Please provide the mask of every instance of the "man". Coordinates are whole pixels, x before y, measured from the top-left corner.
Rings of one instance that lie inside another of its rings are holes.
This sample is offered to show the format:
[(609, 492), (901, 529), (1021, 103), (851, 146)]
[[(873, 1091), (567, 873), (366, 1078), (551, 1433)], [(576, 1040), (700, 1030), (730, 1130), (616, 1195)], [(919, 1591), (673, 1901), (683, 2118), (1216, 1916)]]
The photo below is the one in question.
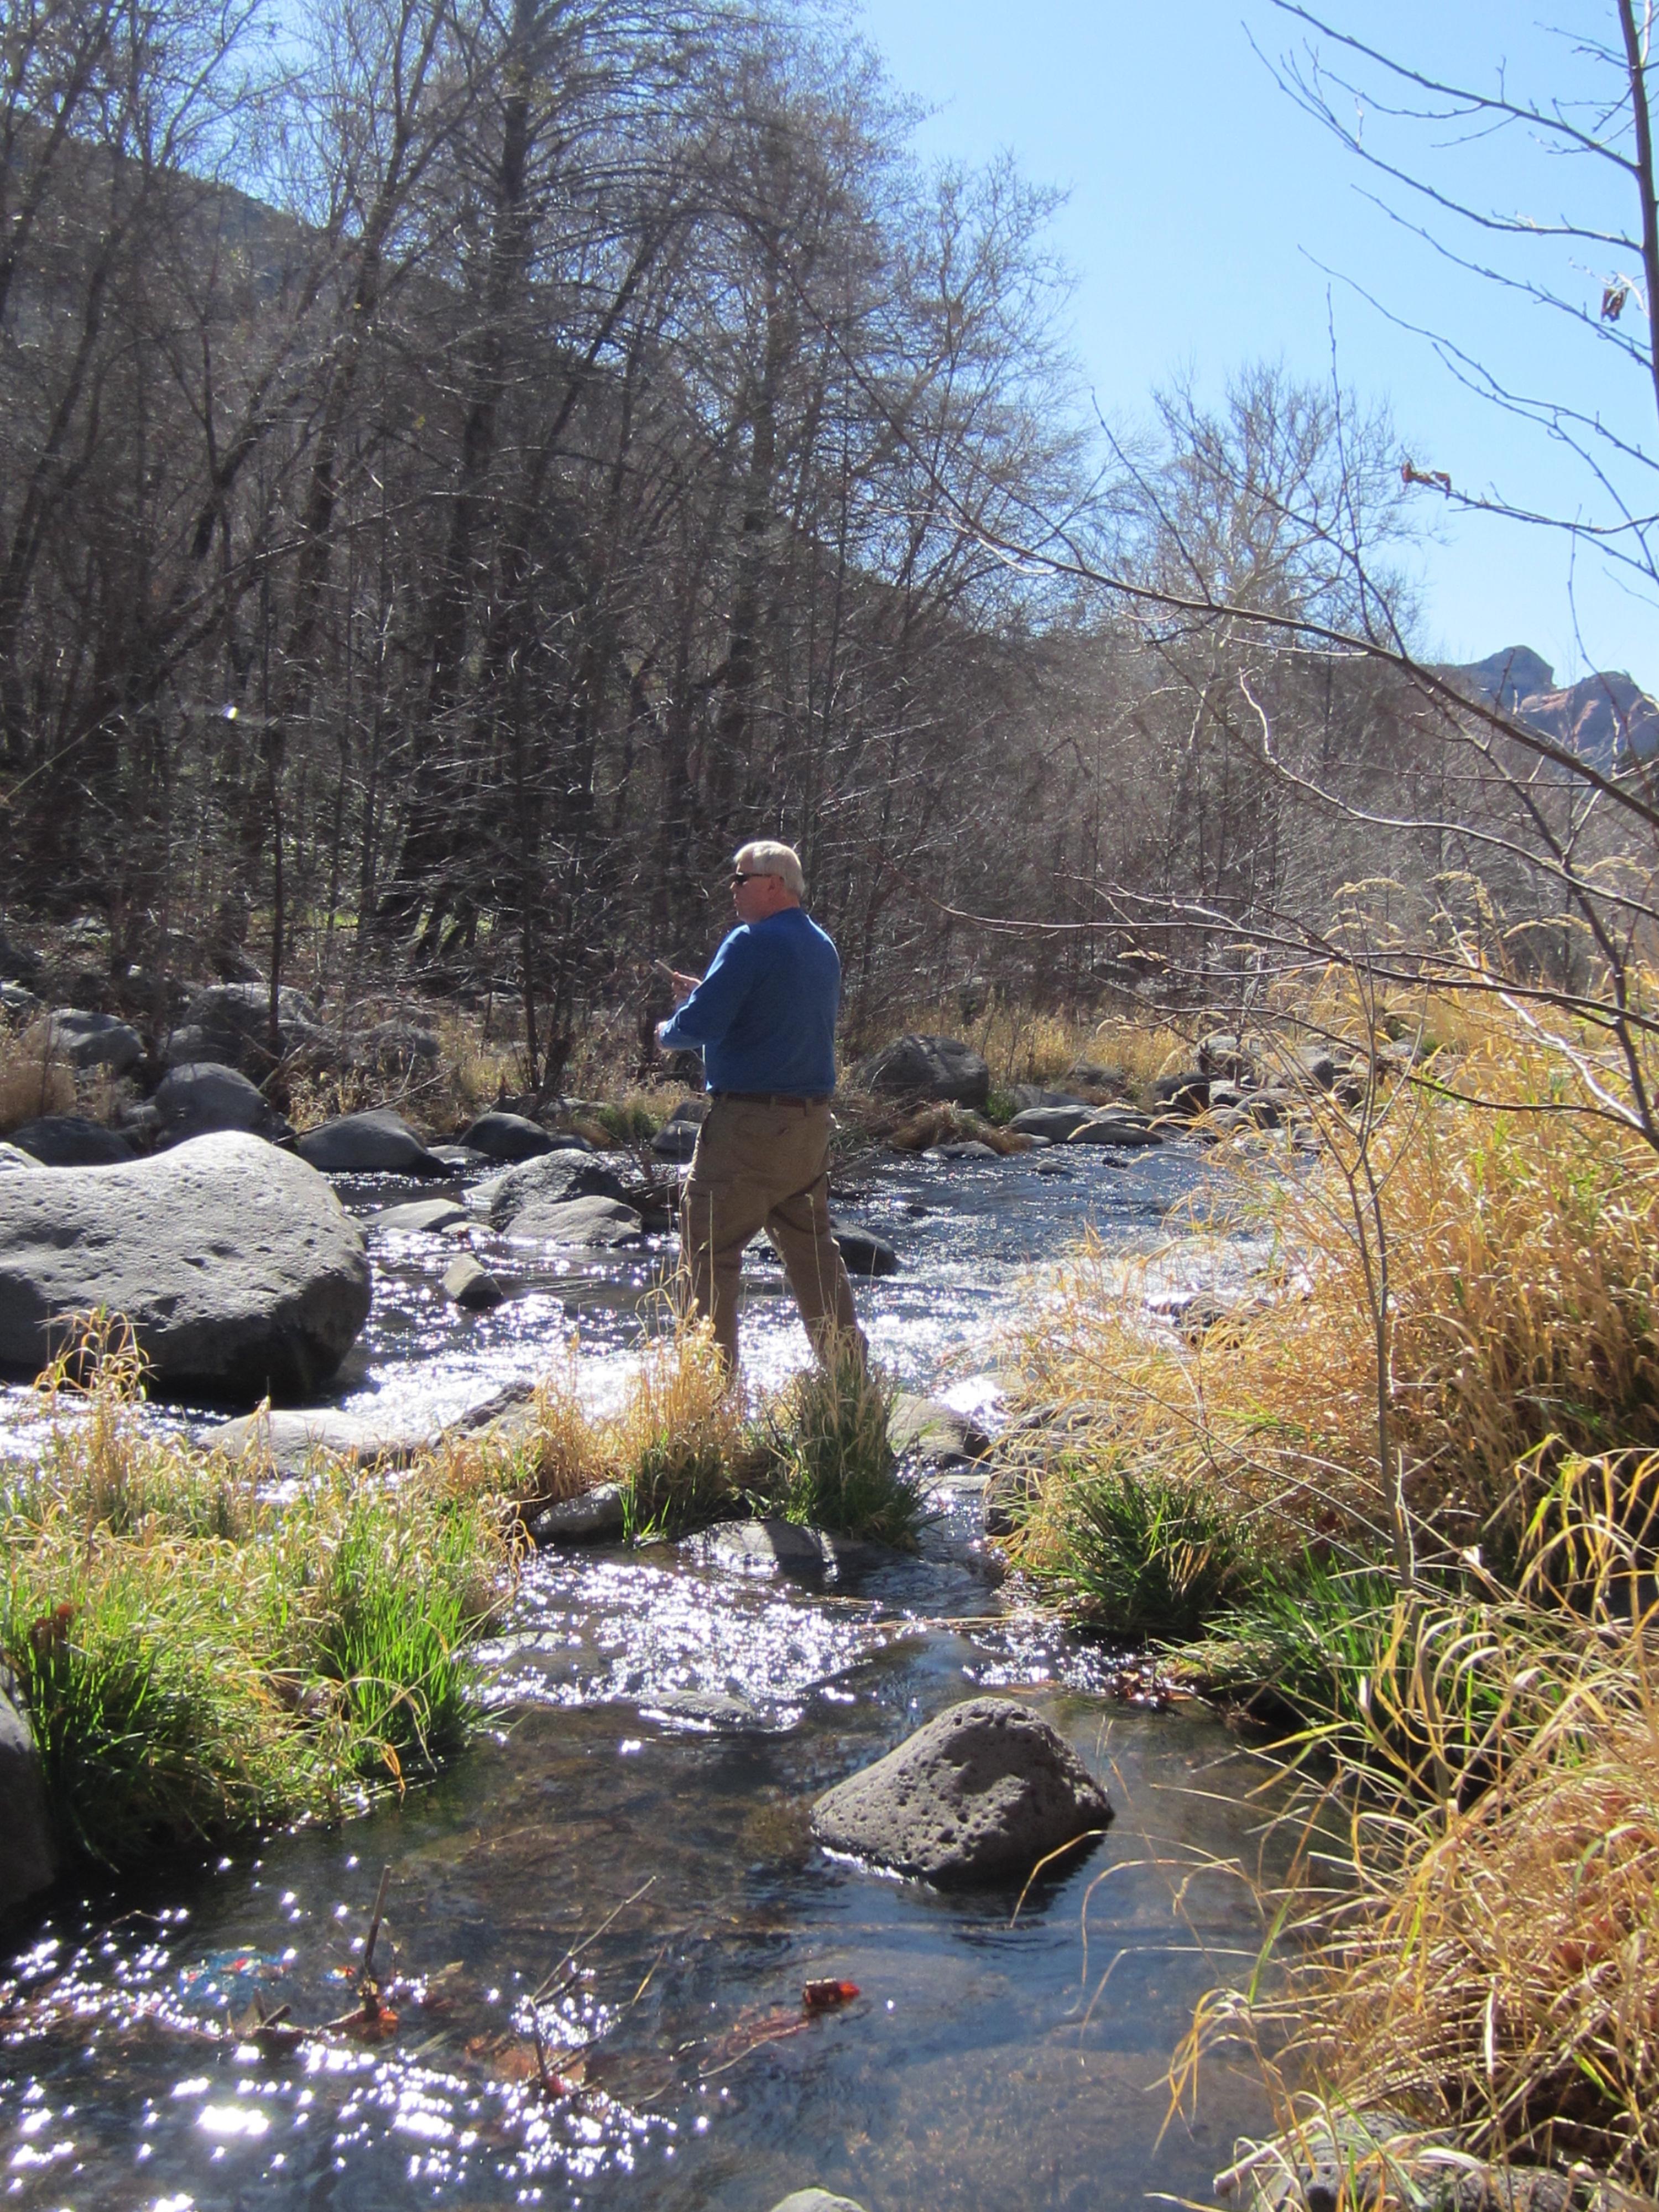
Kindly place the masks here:
[(730, 886), (738, 920), (702, 981), (671, 971), (682, 998), (673, 1016), (658, 1026), (659, 1042), (671, 1050), (702, 1048), (710, 1104), (699, 1133), (681, 1205), (682, 1255), (695, 1311), (712, 1320), (715, 1339), (733, 1376), (737, 1369), (738, 1282), (743, 1250), (761, 1227), (769, 1231), (817, 1357), (829, 1365), (838, 1350), (865, 1358), (848, 1278), (829, 1223), (827, 1163), (841, 968), (834, 944), (803, 910), (804, 881), (798, 854), (784, 843), (760, 840), (744, 844), (735, 857)]

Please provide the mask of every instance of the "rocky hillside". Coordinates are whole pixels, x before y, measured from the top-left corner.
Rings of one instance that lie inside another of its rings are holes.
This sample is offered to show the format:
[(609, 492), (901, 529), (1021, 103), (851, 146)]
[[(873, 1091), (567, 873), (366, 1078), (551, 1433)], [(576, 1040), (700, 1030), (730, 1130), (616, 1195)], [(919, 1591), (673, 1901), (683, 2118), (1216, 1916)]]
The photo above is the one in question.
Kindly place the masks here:
[(1624, 671), (1595, 672), (1567, 687), (1557, 687), (1552, 666), (1528, 647), (1516, 646), (1501, 650), (1474, 664), (1442, 665), (1437, 672), (1478, 697), (1487, 699), (1603, 770), (1659, 755), (1659, 704)]

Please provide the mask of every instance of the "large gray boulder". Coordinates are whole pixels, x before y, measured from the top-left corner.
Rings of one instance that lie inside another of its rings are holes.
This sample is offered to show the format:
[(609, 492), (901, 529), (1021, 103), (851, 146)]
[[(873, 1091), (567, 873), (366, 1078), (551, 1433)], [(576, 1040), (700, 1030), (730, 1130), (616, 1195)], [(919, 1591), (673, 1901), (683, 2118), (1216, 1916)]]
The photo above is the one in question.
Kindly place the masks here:
[(453, 1168), (433, 1154), (397, 1113), (388, 1108), (360, 1112), (325, 1123), (301, 1136), (295, 1148), (303, 1160), (324, 1172), (354, 1173), (387, 1172), (447, 1178), (453, 1175)]
[(562, 1204), (579, 1198), (599, 1197), (620, 1201), (625, 1199), (624, 1187), (616, 1174), (592, 1156), (574, 1152), (556, 1152), (526, 1161), (476, 1187), (471, 1194), (472, 1205), (485, 1212), (493, 1227), (501, 1230), (511, 1229), (519, 1215), (527, 1208)]
[(65, 1114), (44, 1116), (30, 1121), (12, 1132), (11, 1141), (46, 1166), (58, 1168), (110, 1165), (132, 1161), (136, 1150), (127, 1138), (82, 1116)]
[(3, 1808), (5, 1838), (0, 1851), (0, 1916), (50, 1885), (57, 1876), (57, 1854), (41, 1761), (29, 1724), (16, 1699), (15, 1684), (9, 1672), (0, 1668), (0, 1808)]
[(248, 1078), (229, 1066), (210, 1062), (191, 1062), (172, 1067), (160, 1084), (152, 1102), (157, 1118), (157, 1144), (166, 1148), (205, 1134), (226, 1131), (246, 1133), (276, 1143), (293, 1138), (292, 1128)]
[(861, 1062), (855, 1072), (855, 1080), (865, 1089), (883, 1095), (960, 1103), (974, 1109), (983, 1108), (989, 1098), (990, 1071), (981, 1054), (958, 1041), (939, 1036), (906, 1034)]
[(1054, 1142), (1066, 1142), (1076, 1129), (1092, 1118), (1094, 1109), (1085, 1103), (1041, 1105), (1024, 1109), (1012, 1117), (1008, 1126), (1015, 1133), (1043, 1138)]
[(1164, 1142), (1162, 1134), (1141, 1116), (1131, 1116), (1115, 1109), (1107, 1109), (1080, 1123), (1066, 1139), (1068, 1144), (1097, 1146), (1127, 1149), (1156, 1146)]
[(23, 1169), (39, 1170), (43, 1164), (35, 1157), (9, 1141), (0, 1141), (0, 1171)]
[(542, 1243), (578, 1249), (608, 1250), (635, 1246), (643, 1242), (644, 1228), (641, 1216), (624, 1201), (603, 1195), (586, 1195), (563, 1200), (534, 1200), (516, 1211), (506, 1232), (510, 1242)]
[(1011, 1698), (974, 1698), (946, 1710), (891, 1753), (818, 1798), (811, 1817), (815, 1834), (824, 1845), (939, 1883), (1024, 1880), (1044, 1856), (1106, 1825), (1112, 1816), (1106, 1796), (1071, 1748), (1048, 1723)]
[(0, 928), (0, 978), (32, 991), (40, 984), (46, 963), (39, 951), (19, 945)]
[(66, 1008), (55, 1010), (31, 1025), (21, 1040), (25, 1051), (42, 1059), (49, 1057), (82, 1073), (101, 1068), (118, 1077), (130, 1071), (143, 1055), (143, 1043), (137, 1030), (118, 1018), (105, 1013)]
[(586, 1150), (565, 1134), (550, 1133), (524, 1115), (501, 1109), (493, 1109), (478, 1117), (462, 1133), (460, 1142), (489, 1158), (508, 1163), (525, 1161), (562, 1149)]
[[(263, 982), (218, 983), (201, 990), (186, 1004), (182, 1021), (167, 1040), (167, 1058), (170, 1065), (209, 1061), (227, 1065), (258, 1078), (269, 1073), (275, 1060), (270, 1047), (268, 985)], [(278, 997), (278, 1036), (283, 1057), (305, 1048), (322, 1051), (329, 1042), (311, 1002), (295, 989), (283, 986)]]
[(40, 1176), (15, 1173), (0, 1176), (0, 1364), (38, 1371), (62, 1342), (64, 1317), (99, 1306), (128, 1317), (160, 1381), (232, 1401), (308, 1396), (332, 1374), (368, 1317), (372, 1287), (363, 1237), (319, 1174), (302, 1161), (244, 1133), (209, 1134), (142, 1162)]

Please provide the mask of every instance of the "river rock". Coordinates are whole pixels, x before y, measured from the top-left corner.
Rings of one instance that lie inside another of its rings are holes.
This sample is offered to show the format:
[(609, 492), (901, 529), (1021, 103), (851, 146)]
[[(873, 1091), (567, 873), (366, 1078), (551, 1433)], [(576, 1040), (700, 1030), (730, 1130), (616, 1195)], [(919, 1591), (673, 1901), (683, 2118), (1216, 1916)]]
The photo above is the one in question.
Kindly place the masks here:
[(785, 1578), (809, 1583), (837, 1582), (845, 1577), (888, 1562), (898, 1556), (886, 1547), (773, 1517), (725, 1522), (685, 1542), (708, 1564), (726, 1571), (746, 1575), (782, 1575)]
[(590, 1155), (561, 1151), (529, 1160), (476, 1187), (470, 1194), (471, 1206), (485, 1212), (493, 1226), (502, 1231), (512, 1227), (518, 1215), (528, 1207), (562, 1204), (580, 1198), (599, 1197), (623, 1202), (625, 1197), (624, 1186), (614, 1171)]
[(615, 1482), (601, 1483), (570, 1498), (556, 1501), (535, 1513), (528, 1524), (530, 1536), (538, 1544), (601, 1540), (623, 1534), (624, 1508), (622, 1486)]
[(564, 1134), (550, 1133), (526, 1116), (495, 1109), (477, 1118), (462, 1134), (460, 1142), (491, 1158), (507, 1163), (525, 1161), (562, 1149), (577, 1149)]
[(1259, 1079), (1259, 1063), (1255, 1049), (1248, 1048), (1237, 1032), (1215, 1032), (1200, 1041), (1197, 1056), (1200, 1073), (1206, 1077), (1219, 1077), (1243, 1083), (1252, 1083)]
[(657, 1132), (652, 1139), (651, 1149), (657, 1157), (675, 1164), (684, 1164), (690, 1161), (695, 1152), (699, 1133), (698, 1124), (671, 1117)]
[(1164, 1141), (1162, 1134), (1142, 1119), (1129, 1119), (1110, 1109), (1093, 1116), (1073, 1130), (1066, 1140), (1069, 1144), (1133, 1148), (1160, 1146)]
[(101, 1068), (116, 1078), (130, 1071), (143, 1055), (143, 1042), (137, 1031), (118, 1018), (105, 1013), (66, 1008), (53, 1011), (27, 1030), (21, 1041), (24, 1050), (38, 1059), (54, 1059), (82, 1072)]
[(960, 1103), (976, 1109), (983, 1108), (988, 1100), (991, 1077), (988, 1065), (978, 1052), (955, 1039), (907, 1033), (862, 1062), (855, 1072), (855, 1081), (863, 1088), (882, 1095)]
[(390, 1021), (380, 1024), (353, 1042), (349, 1056), (370, 1073), (386, 1081), (404, 1080), (435, 1070), (441, 1056), (441, 1042), (434, 1031), (409, 1022)]
[(793, 2190), (783, 2201), (772, 2206), (772, 2212), (866, 2212), (862, 2205), (856, 2205), (850, 2197), (832, 2197), (829, 2190)]
[(359, 1112), (324, 1123), (300, 1137), (295, 1150), (312, 1166), (326, 1172), (357, 1173), (389, 1172), (422, 1176), (450, 1177), (453, 1170), (435, 1157), (394, 1110), (381, 1109)]
[(293, 1139), (293, 1130), (247, 1077), (227, 1065), (194, 1061), (174, 1066), (165, 1075), (154, 1097), (157, 1143), (165, 1147), (219, 1131), (242, 1131), (277, 1143)]
[(0, 1141), (0, 1171), (20, 1169), (40, 1170), (43, 1164), (33, 1155), (15, 1144), (6, 1141)]
[(24, 1124), (12, 1132), (12, 1141), (45, 1166), (58, 1168), (106, 1166), (133, 1161), (136, 1149), (125, 1137), (82, 1116), (65, 1114), (44, 1116)]
[(197, 1431), (194, 1439), (199, 1446), (236, 1460), (252, 1453), (268, 1455), (276, 1474), (290, 1478), (301, 1475), (313, 1458), (322, 1455), (362, 1466), (401, 1467), (436, 1440), (436, 1431), (386, 1429), (365, 1418), (334, 1408), (264, 1410)]
[(515, 1212), (505, 1234), (514, 1243), (540, 1243), (580, 1249), (609, 1250), (640, 1244), (645, 1234), (641, 1215), (625, 1201), (600, 1195), (587, 1195), (561, 1201), (531, 1200)]
[[(209, 1061), (234, 1066), (245, 1073), (263, 1077), (273, 1065), (270, 1036), (268, 984), (263, 982), (216, 983), (198, 993), (186, 1005), (182, 1020), (168, 1038), (165, 1054), (170, 1065)], [(278, 997), (278, 1038), (283, 1057), (302, 1049), (326, 1053), (329, 1041), (309, 1000), (292, 988), (282, 987)]]
[(935, 1462), (976, 1458), (989, 1449), (991, 1441), (970, 1418), (942, 1401), (915, 1394), (899, 1392), (895, 1395), (889, 1419), (889, 1438), (896, 1452), (912, 1450), (923, 1460)]
[(849, 1274), (866, 1279), (888, 1276), (900, 1272), (900, 1261), (896, 1249), (889, 1241), (868, 1228), (834, 1227), (831, 1231)]
[(372, 1232), (393, 1232), (407, 1234), (438, 1233), (472, 1219), (465, 1205), (451, 1198), (404, 1202), (385, 1208), (374, 1214), (367, 1225)]
[(978, 1139), (971, 1139), (948, 1142), (928, 1148), (927, 1157), (953, 1161), (993, 1159), (1002, 1157), (995, 1148)]
[(1054, 1090), (1034, 1084), (1018, 1084), (1010, 1087), (1007, 1095), (1017, 1112), (1048, 1108), (1076, 1108), (1080, 1112), (1090, 1111), (1088, 1102), (1068, 1091)]
[(451, 1264), (441, 1279), (444, 1293), (459, 1306), (471, 1311), (490, 1311), (503, 1302), (506, 1294), (495, 1277), (471, 1254), (461, 1254)]
[(1205, 1112), (1212, 1102), (1211, 1078), (1196, 1069), (1158, 1078), (1152, 1085), (1152, 1097), (1158, 1105), (1172, 1113), (1182, 1115), (1192, 1115)]
[(1076, 1103), (1057, 1105), (1037, 1105), (1018, 1111), (1008, 1125), (1014, 1132), (1057, 1142), (1066, 1142), (1073, 1132), (1091, 1118), (1095, 1110), (1085, 1103)]
[(29, 1021), (43, 1011), (42, 1002), (35, 994), (19, 983), (0, 980), (0, 1013), (17, 1021)]
[(773, 2212), (863, 2212), (863, 2209), (854, 2201), (815, 2186), (793, 2192), (773, 2209)]
[(1024, 1880), (1047, 1855), (1107, 1824), (1112, 1814), (1106, 1796), (1071, 1748), (1048, 1724), (1012, 1699), (979, 1697), (949, 1708), (892, 1752), (818, 1798), (811, 1815), (813, 1831), (823, 1844), (937, 1883)]
[(40, 985), (46, 963), (39, 952), (18, 945), (0, 929), (0, 978), (30, 991)]
[(1652, 2202), (1581, 2166), (1569, 2172), (1507, 2160), (1494, 2164), (1473, 2155), (1454, 2130), (1425, 2126), (1383, 2108), (1353, 2110), (1322, 2100), (1318, 2111), (1304, 2116), (1292, 2132), (1263, 2143), (1239, 2143), (1235, 2165), (1214, 2178), (1213, 2191), (1224, 2203), (1245, 2206), (1249, 2212), (1335, 2212), (1340, 2205), (1382, 2212), (1651, 2212)]
[(0, 1668), (0, 1807), (4, 1809), (5, 1844), (0, 1853), (0, 1916), (52, 1884), (57, 1875), (57, 1851), (42, 1765), (31, 1728), (16, 1698), (15, 1685), (9, 1672)]
[(55, 1174), (0, 1176), (0, 1363), (38, 1371), (57, 1347), (58, 1318), (99, 1305), (127, 1316), (160, 1381), (235, 1400), (308, 1395), (337, 1369), (368, 1314), (372, 1286), (362, 1235), (320, 1176), (302, 1161), (243, 1133), (207, 1135), (144, 1161)]

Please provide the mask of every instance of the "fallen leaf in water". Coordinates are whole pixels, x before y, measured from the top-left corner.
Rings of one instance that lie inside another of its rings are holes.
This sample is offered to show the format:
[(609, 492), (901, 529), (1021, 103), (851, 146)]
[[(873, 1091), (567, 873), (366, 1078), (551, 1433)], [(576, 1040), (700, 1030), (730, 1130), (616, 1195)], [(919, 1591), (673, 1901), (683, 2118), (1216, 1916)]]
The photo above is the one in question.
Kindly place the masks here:
[(856, 1999), (860, 1994), (859, 1986), (851, 1981), (829, 1978), (810, 1980), (804, 1984), (802, 1991), (803, 2003), (808, 2010), (821, 2010), (833, 2008)]

